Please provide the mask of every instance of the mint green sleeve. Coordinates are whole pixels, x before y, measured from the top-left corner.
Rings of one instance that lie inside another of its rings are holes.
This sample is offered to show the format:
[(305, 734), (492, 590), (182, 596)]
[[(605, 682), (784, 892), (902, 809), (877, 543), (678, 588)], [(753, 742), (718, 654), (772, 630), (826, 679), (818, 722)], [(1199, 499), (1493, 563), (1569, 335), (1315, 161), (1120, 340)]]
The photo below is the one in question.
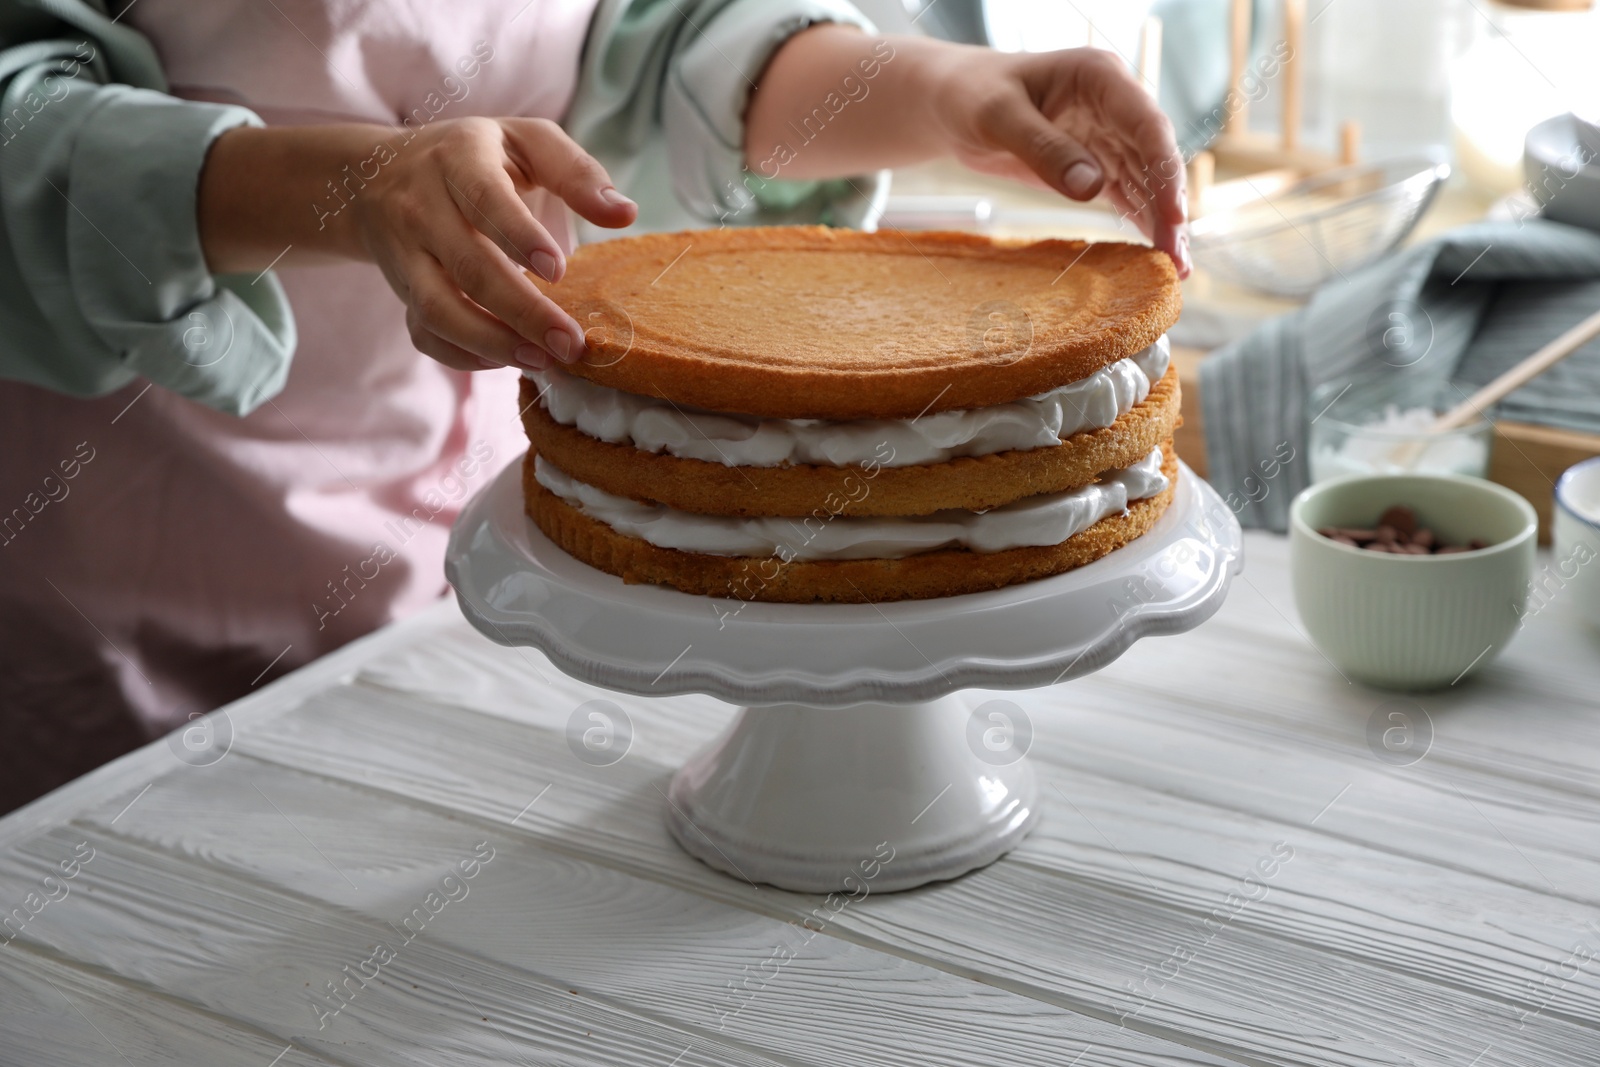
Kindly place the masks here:
[(103, 396), (141, 377), (226, 413), (245, 414), (281, 390), (294, 349), (295, 329), (285, 295), (274, 277), (210, 275), (201, 249), (196, 214), (198, 180), (209, 146), (223, 131), (260, 120), (244, 108), (182, 101), (168, 95), (149, 43), (85, 3), (56, 0), (46, 5), (0, 0), (0, 376), (77, 396)]
[[(773, 54), (791, 35), (818, 23), (843, 23), (874, 33), (874, 25), (846, 0), (601, 0), (586, 46), (578, 90), (566, 124), (571, 135), (606, 167), (619, 187), (642, 206), (636, 230), (665, 230), (725, 224), (823, 223), (859, 227), (872, 226), (881, 212), (889, 181), (887, 171), (828, 181), (765, 180), (744, 164), (744, 118), (750, 95)], [(580, 232), (585, 239), (616, 235), (581, 223)], [(832, 105), (849, 106), (843, 86)]]

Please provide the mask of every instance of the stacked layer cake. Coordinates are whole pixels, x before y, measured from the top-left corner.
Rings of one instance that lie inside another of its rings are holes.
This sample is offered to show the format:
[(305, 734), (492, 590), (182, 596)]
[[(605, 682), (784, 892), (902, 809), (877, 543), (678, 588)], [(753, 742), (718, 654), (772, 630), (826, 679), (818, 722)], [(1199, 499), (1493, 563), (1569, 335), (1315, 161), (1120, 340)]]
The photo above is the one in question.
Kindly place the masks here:
[(746, 600), (867, 602), (958, 595), (1053, 575), (1098, 559), (1149, 530), (1170, 502), (1178, 472), (1171, 436), (1179, 421), (1180, 394), (1164, 335), (1179, 313), (1177, 279), (1166, 257), (1142, 246), (1055, 241), (1009, 246), (959, 234), (868, 234), (812, 228), (774, 228), (654, 235), (587, 246), (572, 257), (566, 277), (546, 291), (585, 327), (589, 353), (573, 366), (528, 373), (523, 384), (523, 419), (532, 446), (523, 467), (527, 512), (549, 538), (578, 559), (630, 582), (654, 582), (697, 594)]

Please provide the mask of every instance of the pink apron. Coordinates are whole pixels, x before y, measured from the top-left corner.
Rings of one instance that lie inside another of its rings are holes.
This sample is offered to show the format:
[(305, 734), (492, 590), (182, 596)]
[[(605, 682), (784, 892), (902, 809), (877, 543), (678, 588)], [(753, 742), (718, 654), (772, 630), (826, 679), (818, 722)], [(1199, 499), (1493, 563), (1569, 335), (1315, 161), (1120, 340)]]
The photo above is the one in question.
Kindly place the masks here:
[[(279, 271), (298, 321), (299, 345), (284, 393), (241, 420), (139, 382), (103, 399), (85, 401), (14, 383), (0, 383), (0, 500), (46, 502), (0, 555), (0, 812), (427, 603), (446, 592), (441, 554), (459, 505), (526, 447), (515, 414), (516, 371), (460, 374), (416, 353), (407, 337), (403, 309), (374, 266), (351, 264)], [(450, 4), (396, 0), (140, 0), (126, 18), (153, 41), (177, 95), (247, 105), (271, 125), (356, 121), (396, 124), (433, 93), (438, 120), (475, 115), (562, 118), (574, 90), (582, 44), (596, 0), (483, 0)], [(537, 213), (559, 239), (568, 240), (563, 215), (543, 201)]]

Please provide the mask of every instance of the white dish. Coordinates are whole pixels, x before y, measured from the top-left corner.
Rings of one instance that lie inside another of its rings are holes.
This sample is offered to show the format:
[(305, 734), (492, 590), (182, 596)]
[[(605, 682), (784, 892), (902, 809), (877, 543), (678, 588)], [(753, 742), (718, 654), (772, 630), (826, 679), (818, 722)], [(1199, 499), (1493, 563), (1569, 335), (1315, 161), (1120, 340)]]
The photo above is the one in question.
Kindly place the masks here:
[(1586, 143), (1587, 126), (1570, 114), (1563, 114), (1539, 123), (1530, 130), (1525, 139), (1524, 168), (1528, 189), (1541, 205), (1543, 217), (1550, 220), (1600, 230), (1600, 165), (1596, 165), (1596, 147)]
[(1550, 566), (1535, 577), (1530, 599), (1532, 605), (1540, 606), (1553, 596), (1570, 596), (1591, 623), (1600, 628), (1600, 456), (1570, 467), (1558, 481), (1555, 496), (1556, 504), (1553, 521), (1553, 539), (1554, 557)]

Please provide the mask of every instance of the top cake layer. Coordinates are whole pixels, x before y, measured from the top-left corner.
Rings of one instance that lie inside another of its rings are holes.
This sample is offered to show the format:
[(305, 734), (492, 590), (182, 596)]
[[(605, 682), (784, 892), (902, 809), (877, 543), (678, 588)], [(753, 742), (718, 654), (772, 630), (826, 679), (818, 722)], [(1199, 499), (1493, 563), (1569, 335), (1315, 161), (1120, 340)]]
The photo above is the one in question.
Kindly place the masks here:
[(572, 256), (563, 281), (543, 288), (584, 327), (590, 352), (568, 370), (603, 385), (707, 410), (789, 419), (905, 419), (928, 413), (1005, 404), (1077, 381), (1154, 343), (1177, 320), (1180, 302), (1176, 273), (1165, 255), (1140, 245), (1051, 240), (1016, 246), (956, 233), (863, 233), (817, 227), (781, 227), (647, 235), (587, 245)]

